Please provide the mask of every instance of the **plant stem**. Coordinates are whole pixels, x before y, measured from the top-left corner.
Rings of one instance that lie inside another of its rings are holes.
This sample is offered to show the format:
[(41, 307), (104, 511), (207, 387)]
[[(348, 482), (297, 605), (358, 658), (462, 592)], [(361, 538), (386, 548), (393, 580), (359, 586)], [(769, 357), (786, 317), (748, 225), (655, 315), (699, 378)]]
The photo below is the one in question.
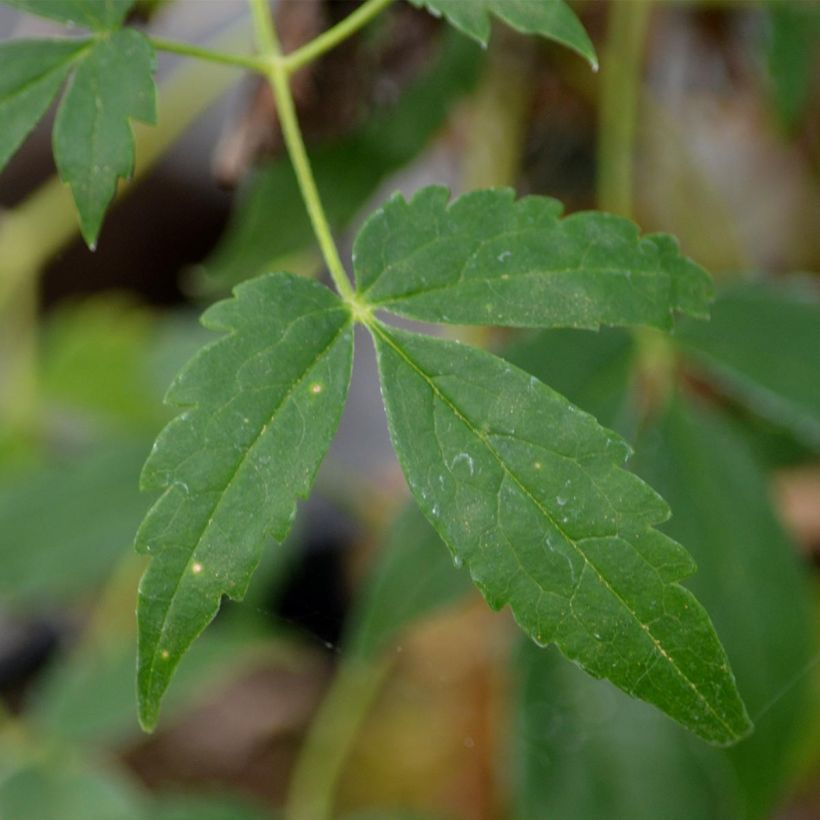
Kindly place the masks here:
[(283, 57), (283, 62), (289, 74), (298, 70), (333, 48), (364, 26), (391, 4), (394, 0), (368, 0), (337, 24), (302, 47)]
[[(652, 0), (622, 0), (610, 4), (609, 30), (602, 60), (598, 157), (598, 199), (600, 208), (629, 218), (634, 218), (634, 162), (639, 100), (641, 96), (641, 71)], [(637, 411), (642, 424), (664, 405), (674, 385), (676, 361), (674, 348), (667, 335), (651, 328), (637, 328), (632, 331), (636, 347)]]
[(198, 46), (197, 45), (151, 36), (148, 39), (156, 50), (195, 58), (215, 63), (243, 69), (247, 69), (264, 74), (267, 67), (264, 62), (251, 55), (239, 55)]
[(249, 0), (252, 12), (259, 53), (267, 64), (266, 75), (273, 91), (282, 132), (312, 226), (333, 282), (342, 298), (352, 306), (356, 306), (356, 299), (337, 249), (321, 200), (299, 126), (286, 68), (281, 56), (281, 49), (267, 0)]
[[(461, 166), (461, 181), (464, 190), (497, 187), (516, 187), (520, 176), (530, 108), (533, 96), (534, 50), (532, 45), (514, 32), (502, 29), (495, 33), (480, 83), (469, 103), (466, 130), (467, 138)], [(488, 350), (494, 337), (493, 328), (486, 326), (449, 327), (444, 328), (444, 335)], [(509, 83), (510, 77), (515, 77), (515, 83)]]
[(298, 758), (287, 800), (285, 814), (286, 820), (329, 820), (332, 816), (335, 790), (346, 760), (367, 714), (387, 675), (393, 660), (390, 655), (374, 660), (348, 659), (339, 669), (313, 721)]
[(38, 292), (36, 276), (28, 275), (21, 278), (11, 295), (12, 299), (0, 317), (0, 426), (13, 436), (25, 437), (26, 441), (36, 438), (37, 422), (37, 340)]
[(632, 216), (633, 209), (634, 163), (635, 138), (645, 40), (651, 7), (649, 0), (621, 0), (610, 3), (609, 31), (602, 57), (599, 140), (598, 145), (598, 193), (599, 205), (602, 209), (628, 217)]

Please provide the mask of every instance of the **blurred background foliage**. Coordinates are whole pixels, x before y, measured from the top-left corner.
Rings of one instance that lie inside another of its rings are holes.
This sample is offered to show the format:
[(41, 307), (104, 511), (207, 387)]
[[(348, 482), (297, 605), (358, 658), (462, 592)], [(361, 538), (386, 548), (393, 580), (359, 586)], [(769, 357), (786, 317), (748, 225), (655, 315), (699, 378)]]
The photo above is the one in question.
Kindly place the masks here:
[[(138, 154), (159, 160), (123, 190), (93, 255), (80, 243), (66, 199), (53, 196), (46, 122), (0, 177), (0, 818), (12, 820), (239, 820), (265, 818), (480, 819), (820, 818), (820, 651), (818, 644), (820, 514), (820, 4), (810, 0), (650, 2), (579, 0), (574, 4), (603, 57), (599, 76), (569, 52), (497, 29), (486, 53), (403, 3), (293, 81), (322, 193), (344, 248), (367, 212), (392, 192), (443, 181), (456, 190), (500, 184), (559, 197), (571, 211), (600, 206), (630, 214), (647, 230), (668, 230), (715, 275), (719, 291), (710, 323), (684, 322), (671, 338), (645, 331), (517, 333), (458, 328), (453, 334), (499, 350), (628, 438), (636, 449), (631, 465), (667, 498), (674, 513), (666, 529), (692, 552), (701, 568), (690, 583), (713, 617), (758, 730), (729, 751), (711, 749), (650, 708), (581, 673), (557, 654), (522, 641), (507, 615), (489, 613), (408, 497), (388, 443), (372, 368), (357, 369), (341, 433), (287, 544), (272, 546), (245, 602), (228, 603), (179, 669), (159, 731), (149, 738), (138, 731), (134, 693), (135, 591), (143, 561), (130, 550), (136, 525), (152, 500), (137, 492), (140, 465), (169, 413), (161, 398), (178, 367), (210, 336), (196, 322), (198, 311), (242, 280), (273, 268), (322, 276), (293, 175), (279, 141), (275, 111), (264, 85), (220, 69), (185, 69), (173, 58), (160, 60), (160, 95), (170, 100), (155, 138), (138, 131)], [(248, 43), (243, 3), (143, 0), (134, 22), (189, 41)], [(356, 7), (346, 0), (280, 0), (275, 13), (291, 49)], [(55, 27), (0, 7), (2, 37), (54, 34)]]

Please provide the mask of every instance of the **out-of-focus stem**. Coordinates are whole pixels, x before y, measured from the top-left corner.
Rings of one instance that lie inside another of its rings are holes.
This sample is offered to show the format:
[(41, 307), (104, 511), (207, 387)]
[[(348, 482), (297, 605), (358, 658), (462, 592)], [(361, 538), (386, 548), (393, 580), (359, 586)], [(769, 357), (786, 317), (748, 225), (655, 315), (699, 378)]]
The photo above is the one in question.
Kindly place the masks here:
[(392, 656), (372, 660), (348, 659), (340, 667), (320, 708), (313, 720), (296, 764), (286, 805), (285, 820), (329, 820), (332, 816), (334, 798), (340, 776), (362, 724), (386, 677), (392, 664)]
[[(630, 218), (634, 216), (634, 189), (636, 137), (642, 86), (642, 68), (652, 0), (619, 0), (610, 4), (609, 30), (601, 64), (601, 82), (599, 102), (598, 163), (598, 205), (604, 210)], [(648, 418), (656, 408), (663, 405), (674, 385), (676, 360), (674, 347), (666, 334), (650, 328), (637, 328), (634, 332), (637, 354), (638, 412), (643, 419)]]
[(390, 5), (395, 0), (368, 0), (334, 26), (305, 45), (282, 58), (287, 73), (293, 73), (313, 61), (338, 45), (368, 23)]
[(599, 112), (600, 120), (598, 146), (598, 205), (604, 210), (630, 217), (633, 211), (634, 167), (635, 138), (641, 87), (641, 73), (647, 29), (651, 7), (649, 0), (617, 0), (609, 4), (609, 29), (601, 60)]
[[(479, 86), (468, 106), (466, 148), (461, 170), (462, 183), (465, 190), (496, 187), (513, 186), (517, 183), (521, 171), (528, 118), (532, 101), (535, 54), (531, 41), (505, 29), (499, 29), (494, 36)], [(445, 335), (485, 348), (489, 346), (493, 329), (483, 326), (445, 328)]]
[(246, 55), (229, 53), (188, 43), (152, 36), (149, 39), (153, 47), (157, 50), (236, 68), (245, 69), (263, 73), (266, 67), (264, 63), (255, 57)]

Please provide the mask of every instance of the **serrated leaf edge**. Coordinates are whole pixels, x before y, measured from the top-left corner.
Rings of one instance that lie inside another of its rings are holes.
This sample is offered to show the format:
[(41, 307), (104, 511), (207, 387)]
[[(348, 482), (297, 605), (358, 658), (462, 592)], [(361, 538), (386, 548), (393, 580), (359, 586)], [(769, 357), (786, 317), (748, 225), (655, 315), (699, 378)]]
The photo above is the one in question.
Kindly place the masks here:
[[(579, 541), (569, 536), (549, 512), (510, 469), (485, 436), (438, 387), (424, 370), (396, 344), (381, 322), (375, 321), (367, 327), (373, 335), (379, 337), (395, 351), (427, 384), (433, 393), (476, 437), (494, 457), (503, 471), (519, 489), (556, 528), (584, 561), (584, 567), (588, 567), (603, 585), (623, 607), (646, 634), (658, 652), (726, 731), (728, 739), (724, 745), (733, 743), (750, 733), (754, 727), (744, 709), (747, 725), (744, 732), (738, 734), (712, 706), (693, 681), (683, 672), (646, 625), (616, 591), (579, 546)], [(435, 522), (431, 521), (442, 539), (454, 554), (458, 552)], [(725, 669), (734, 683), (734, 674), (726, 663)], [(517, 615), (513, 610), (513, 615), (518, 623)], [(673, 582), (669, 585), (682, 586)], [(472, 569), (468, 566), (472, 578)]]
[[(288, 387), (287, 391), (253, 441), (244, 451), (227, 483), (217, 499), (205, 525), (200, 533), (183, 570), (168, 601), (172, 601), (195, 558), (196, 551), (207, 529), (212, 522), (228, 490), (251, 452), (263, 436), (282, 408), (325, 355), (333, 348), (346, 331), (350, 330), (353, 319), (345, 304), (313, 312), (324, 313), (335, 311), (344, 311), (348, 313), (348, 319), (298, 378)], [(140, 725), (148, 732), (155, 727), (159, 709), (159, 702), (147, 704), (139, 687)], [(286, 531), (270, 531), (279, 541), (285, 537), (294, 519), (297, 507), (296, 500), (308, 498), (318, 466), (306, 481), (307, 487), (296, 491)], [(167, 606), (159, 629), (155, 649), (151, 654), (150, 666), (147, 674), (149, 681), (153, 680), (158, 660), (161, 656), (162, 637), (165, 633), (170, 606)], [(141, 545), (140, 536), (145, 523), (166, 495), (173, 490), (175, 485), (172, 481), (147, 513), (135, 539), (137, 551), (151, 556), (151, 552)], [(234, 600), (241, 600), (246, 590), (241, 589), (224, 593)], [(216, 340), (201, 350), (199, 355), (237, 332), (233, 331)], [(181, 410), (197, 408), (196, 404), (177, 405)], [(145, 489), (153, 486), (141, 478), (141, 487)], [(214, 615), (218, 610), (219, 598), (214, 605)], [(142, 580), (139, 591), (142, 595)]]

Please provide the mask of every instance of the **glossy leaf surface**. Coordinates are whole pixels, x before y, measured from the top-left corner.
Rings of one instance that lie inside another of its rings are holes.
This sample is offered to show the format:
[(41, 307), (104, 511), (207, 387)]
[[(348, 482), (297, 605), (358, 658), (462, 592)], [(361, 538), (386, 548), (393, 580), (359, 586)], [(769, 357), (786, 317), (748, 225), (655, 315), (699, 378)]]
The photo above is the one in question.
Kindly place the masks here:
[(137, 537), (137, 548), (153, 557), (140, 586), (138, 614), (140, 629), (138, 682), (141, 722), (149, 728), (155, 723), (160, 699), (181, 656), (217, 612), (222, 594), (241, 599), (260, 558), (262, 543), (268, 534), (281, 541), (291, 526), (297, 498), (307, 494), (341, 416), (351, 370), (353, 343), (349, 312), (335, 295), (321, 285), (287, 274), (272, 274), (237, 287), (234, 299), (221, 302), (204, 313), (203, 324), (229, 334), (203, 349), (182, 371), (168, 394), (168, 402), (188, 408), (161, 433), (143, 472), (143, 488), (165, 491), (144, 520)]
[(486, 46), (491, 32), (491, 17), (496, 17), (522, 33), (538, 35), (563, 44), (587, 59), (593, 67), (598, 67), (594, 48), (583, 26), (564, 0), (410, 0), (414, 5), (425, 8), (436, 16), (442, 16), (461, 31)]
[(421, 190), (409, 203), (398, 194), (368, 220), (358, 237), (354, 248), (357, 287), (363, 298), (376, 307), (421, 321), (514, 326), (596, 328), (601, 325), (646, 324), (668, 329), (677, 311), (704, 317), (711, 295), (710, 279), (704, 271), (681, 254), (673, 237), (659, 234), (640, 238), (637, 226), (625, 219), (591, 211), (560, 219), (562, 205), (547, 197), (527, 197), (517, 201), (510, 189), (481, 190), (449, 202), (448, 190), (435, 186)]
[(669, 516), (665, 503), (645, 483), (620, 467), (630, 450), (621, 439), (534, 378), (486, 352), (374, 324), (373, 328), (392, 441), (415, 499), (459, 561), (468, 566), (473, 579), (494, 609), (509, 604), (522, 629), (540, 645), (554, 644), (595, 677), (605, 677), (629, 693), (654, 704), (704, 738), (719, 745), (734, 742), (749, 730), (750, 724), (723, 651), (706, 614), (691, 594), (676, 582), (694, 571), (694, 562), (679, 545), (653, 528)]

